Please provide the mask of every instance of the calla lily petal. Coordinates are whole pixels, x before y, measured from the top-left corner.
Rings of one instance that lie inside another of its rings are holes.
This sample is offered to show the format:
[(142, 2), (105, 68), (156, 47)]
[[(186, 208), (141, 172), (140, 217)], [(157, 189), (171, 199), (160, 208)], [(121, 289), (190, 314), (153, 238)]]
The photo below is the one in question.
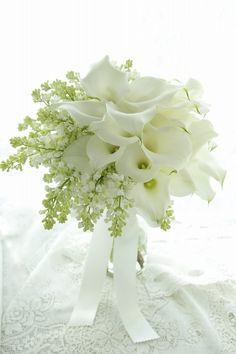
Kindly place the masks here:
[(155, 116), (156, 112), (156, 108), (157, 107), (153, 106), (141, 112), (133, 113), (128, 113), (119, 111), (115, 105), (110, 103), (107, 104), (107, 109), (108, 115), (110, 115), (121, 127), (123, 129), (133, 135), (135, 135), (140, 136), (142, 132), (144, 125), (148, 122)]
[(144, 129), (143, 134), (142, 140), (143, 140), (142, 148), (144, 152), (151, 161), (155, 162), (158, 166), (175, 168), (180, 169), (185, 165), (189, 158), (192, 152), (191, 143), (188, 134), (179, 128), (173, 127), (165, 127), (158, 129), (154, 128), (149, 124), (147, 124)]
[(171, 99), (179, 89), (179, 86), (171, 84), (165, 80), (152, 77), (142, 77), (133, 81), (130, 85), (130, 89), (124, 97), (120, 100), (119, 104), (123, 105), (123, 107), (129, 109), (133, 111), (138, 111), (146, 109), (151, 106), (154, 105), (170, 101)]
[(143, 183), (137, 183), (134, 187), (131, 193), (131, 197), (134, 198), (136, 208), (140, 214), (144, 216), (151, 226), (157, 226), (158, 222), (163, 218), (167, 209), (170, 204), (169, 183), (169, 177), (163, 173), (159, 171), (154, 178), (147, 182)]
[(213, 156), (213, 154), (206, 148), (202, 148), (197, 155), (198, 159), (199, 168), (203, 171), (208, 175), (215, 179), (217, 181), (223, 186), (224, 181), (226, 174), (226, 170), (221, 167), (218, 163)]
[(183, 129), (188, 130), (188, 127), (194, 122), (198, 120), (199, 120), (199, 118), (195, 112), (190, 111), (184, 107), (170, 107), (172, 106), (166, 107), (161, 105), (157, 107), (157, 113), (154, 118), (150, 121), (150, 124), (157, 128), (163, 127), (166, 126), (170, 126), (179, 127)]
[(123, 153), (125, 149), (125, 147), (121, 147), (117, 146), (107, 143), (100, 139), (96, 136), (92, 136), (89, 140), (87, 146), (87, 153), (91, 161), (91, 163), (94, 167), (95, 169), (103, 167), (108, 164), (117, 160)]
[(82, 81), (82, 85), (85, 89), (87, 94), (94, 97), (98, 97), (105, 100), (110, 101), (115, 101), (117, 97), (122, 95), (129, 90), (129, 85), (128, 81), (127, 74), (115, 68), (110, 62), (108, 55), (101, 60), (101, 61), (94, 65), (90, 71), (87, 75)]
[(169, 88), (170, 86), (166, 80), (152, 77), (140, 77), (133, 81), (130, 85), (130, 92), (126, 95), (126, 99), (133, 102), (140, 102), (147, 101), (163, 94), (164, 91), (167, 91), (167, 87)]
[(201, 114), (205, 115), (209, 110), (209, 104), (202, 100), (203, 93), (203, 89), (201, 83), (198, 81), (194, 79), (189, 79), (186, 83), (181, 85), (181, 90), (177, 91), (173, 101), (179, 104), (182, 102), (182, 105), (188, 107), (190, 110), (195, 111)]
[(75, 168), (82, 172), (89, 173), (90, 173), (92, 169), (90, 165), (88, 156), (86, 152), (86, 149), (90, 136), (82, 136), (77, 140), (75, 141), (65, 149), (63, 157), (63, 159), (70, 167)]
[(153, 166), (151, 162), (144, 153), (141, 148), (140, 144), (137, 142), (127, 146), (124, 154), (117, 160), (116, 164), (116, 168), (119, 173), (132, 178), (137, 182), (145, 182), (152, 179), (157, 171), (157, 167)]
[(203, 96), (203, 88), (200, 82), (194, 79), (190, 78), (186, 83), (183, 83), (179, 85), (180, 90), (177, 92), (175, 98), (178, 100), (184, 100), (189, 103), (199, 99)]
[(81, 127), (86, 126), (87, 126), (92, 122), (101, 120), (104, 115), (106, 111), (106, 107), (104, 103), (98, 101), (94, 101), (90, 100), (92, 101), (82, 101), (68, 102), (64, 102), (60, 104), (58, 104), (60, 109), (63, 109), (67, 111), (72, 117), (72, 118), (76, 120)]
[(90, 125), (90, 129), (101, 139), (105, 142), (116, 145), (121, 146), (127, 145), (136, 142), (139, 138), (136, 136), (134, 136), (123, 129), (118, 124), (115, 120), (107, 115), (105, 115), (103, 120), (99, 122), (94, 122)]
[(192, 123), (189, 128), (188, 130), (190, 133), (190, 138), (192, 142), (193, 150), (193, 155), (197, 153), (200, 148), (213, 138), (217, 136), (217, 134), (214, 130), (212, 123), (208, 120), (203, 119), (205, 120), (200, 120)]
[(195, 192), (195, 186), (192, 179), (190, 175), (186, 169), (181, 169), (183, 170), (177, 171), (175, 172), (170, 175), (170, 191), (171, 195), (175, 196), (180, 197), (186, 196)]
[(199, 195), (203, 199), (209, 202), (214, 198), (215, 193), (212, 188), (210, 184), (210, 178), (214, 178), (217, 182), (218, 181), (222, 186), (225, 178), (226, 172), (216, 161), (205, 145), (198, 153), (186, 169), (181, 170), (175, 174), (171, 174), (170, 179), (171, 180), (170, 185), (171, 194), (177, 196), (183, 196), (194, 192)]
[(190, 98), (190, 99), (201, 98), (203, 95), (204, 91), (202, 85), (198, 80), (191, 78), (185, 83), (184, 87), (187, 91)]
[(215, 194), (215, 193), (210, 183), (210, 177), (204, 172), (200, 169), (197, 162), (193, 162), (189, 168), (188, 167), (188, 171), (190, 175), (195, 186), (195, 193), (201, 198), (208, 201), (209, 203), (214, 198)]

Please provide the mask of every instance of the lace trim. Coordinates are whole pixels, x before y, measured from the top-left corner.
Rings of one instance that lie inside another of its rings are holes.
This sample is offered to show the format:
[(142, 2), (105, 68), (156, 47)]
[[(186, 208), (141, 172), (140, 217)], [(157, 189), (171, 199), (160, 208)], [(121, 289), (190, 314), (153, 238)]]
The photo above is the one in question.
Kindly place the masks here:
[[(226, 280), (219, 282), (204, 283), (201, 278), (202, 274), (198, 269), (187, 269), (179, 267), (179, 274), (175, 267), (160, 257), (156, 256), (156, 262), (149, 263), (144, 274), (138, 278), (137, 285), (140, 307), (145, 316), (161, 337), (157, 340), (139, 344), (133, 344), (122, 325), (113, 295), (112, 279), (107, 277), (104, 287), (100, 304), (94, 325), (90, 327), (68, 327), (67, 323), (77, 296), (89, 240), (75, 235), (62, 237), (57, 243), (51, 241), (41, 248), (27, 265), (30, 274), (24, 285), (10, 305), (4, 312), (2, 318), (2, 339), (0, 350), (1, 354), (98, 354), (118, 354), (122, 353), (153, 354), (200, 354), (236, 354), (236, 306), (235, 302), (236, 288), (236, 281)], [(190, 280), (196, 278), (195, 284), (190, 284)]]

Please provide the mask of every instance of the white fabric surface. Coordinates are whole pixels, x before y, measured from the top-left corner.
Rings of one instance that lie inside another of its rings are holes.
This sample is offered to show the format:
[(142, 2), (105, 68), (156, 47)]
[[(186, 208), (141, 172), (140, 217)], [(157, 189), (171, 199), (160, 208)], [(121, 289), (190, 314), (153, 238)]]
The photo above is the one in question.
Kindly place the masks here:
[(113, 279), (107, 276), (94, 326), (82, 327), (69, 327), (68, 322), (79, 290), (84, 261), (91, 236), (79, 232), (74, 221), (69, 221), (65, 226), (61, 225), (49, 232), (43, 230), (37, 213), (32, 210), (12, 211), (11, 216), (0, 214), (3, 252), (3, 292), (2, 339), (0, 349), (0, 354), (80, 354), (95, 353), (108, 354), (132, 353), (147, 354), (236, 354), (236, 268), (234, 230), (235, 224), (215, 225), (190, 227), (176, 224), (170, 234), (163, 234), (158, 230), (150, 234), (147, 265), (144, 273), (138, 277), (137, 286), (140, 310), (160, 336), (157, 340), (137, 344), (133, 344), (123, 326), (116, 305), (112, 287)]

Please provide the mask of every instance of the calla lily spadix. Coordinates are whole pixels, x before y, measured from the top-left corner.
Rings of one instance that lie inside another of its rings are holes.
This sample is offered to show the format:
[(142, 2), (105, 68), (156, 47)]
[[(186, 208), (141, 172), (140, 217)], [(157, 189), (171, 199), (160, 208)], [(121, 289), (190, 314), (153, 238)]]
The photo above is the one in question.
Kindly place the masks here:
[(158, 224), (165, 214), (165, 212), (170, 204), (169, 179), (167, 175), (161, 172), (157, 172), (155, 176), (150, 180), (146, 182), (138, 182), (135, 186), (131, 192), (131, 196), (134, 198), (136, 207), (141, 215), (144, 217), (151, 226), (155, 226)]
[(125, 153), (117, 160), (116, 164), (116, 168), (119, 173), (132, 178), (137, 182), (146, 182), (150, 180), (154, 177), (158, 170), (147, 157), (144, 153), (139, 143), (137, 141), (136, 143), (128, 145), (125, 150)]
[(95, 135), (89, 139), (87, 146), (87, 153), (93, 167), (96, 168), (100, 168), (105, 166), (110, 163), (118, 160), (122, 155), (124, 153), (125, 147), (122, 147), (110, 144), (105, 142), (99, 138)]
[(169, 126), (159, 128), (159, 129), (147, 124), (143, 131), (142, 142), (142, 148), (147, 157), (160, 168), (161, 166), (166, 167), (180, 168), (184, 166), (188, 161), (192, 153), (192, 149), (191, 142), (187, 133), (181, 129), (177, 127), (173, 127)]

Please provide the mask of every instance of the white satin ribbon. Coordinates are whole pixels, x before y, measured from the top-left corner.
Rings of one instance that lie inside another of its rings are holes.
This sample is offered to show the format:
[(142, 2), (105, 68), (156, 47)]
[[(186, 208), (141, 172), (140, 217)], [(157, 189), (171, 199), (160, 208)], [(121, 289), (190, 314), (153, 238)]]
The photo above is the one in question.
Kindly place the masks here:
[(101, 218), (96, 225), (93, 235), (85, 265), (85, 267), (77, 302), (72, 313), (69, 323), (70, 326), (81, 326), (92, 325), (95, 317), (106, 275), (108, 262), (112, 247), (113, 240), (109, 233), (108, 229), (104, 227), (104, 222)]
[(157, 334), (151, 327), (139, 310), (136, 287), (136, 263), (137, 257), (138, 237), (140, 232), (140, 228), (137, 223), (136, 216), (129, 217), (128, 223), (124, 229), (124, 234), (120, 237), (115, 239), (113, 255), (114, 271), (114, 288), (117, 299), (118, 307), (123, 324), (132, 340), (132, 341), (136, 343), (160, 338)]
[[(130, 212), (130, 216), (124, 230), (122, 237), (119, 237), (114, 240), (113, 251), (114, 279), (114, 288), (117, 299), (117, 304), (121, 318), (125, 328), (132, 340), (136, 343), (156, 339), (160, 337), (151, 327), (139, 310), (136, 289), (136, 264), (137, 256), (138, 236), (140, 231), (135, 214)], [(74, 308), (69, 322), (69, 326), (81, 326), (92, 325), (95, 318), (102, 290), (106, 275), (108, 262), (112, 248), (113, 239), (110, 235), (107, 224), (101, 219), (97, 224), (94, 231), (90, 247), (86, 261), (78, 299)]]

